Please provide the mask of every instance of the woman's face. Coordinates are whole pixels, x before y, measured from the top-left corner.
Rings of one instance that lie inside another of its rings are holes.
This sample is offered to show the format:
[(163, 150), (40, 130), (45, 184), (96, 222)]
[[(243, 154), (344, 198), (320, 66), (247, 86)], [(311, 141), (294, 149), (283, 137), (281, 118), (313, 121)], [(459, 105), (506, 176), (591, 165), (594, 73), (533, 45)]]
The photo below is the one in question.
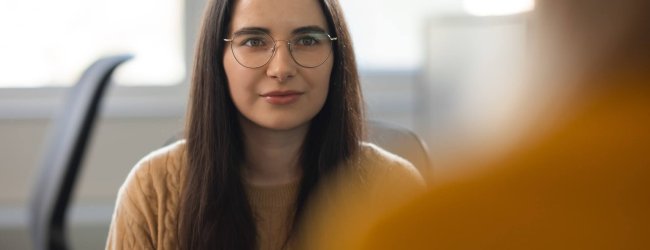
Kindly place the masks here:
[[(223, 61), (231, 96), (244, 122), (248, 122), (261, 127), (274, 130), (288, 130), (307, 127), (311, 119), (321, 110), (327, 97), (331, 70), (333, 66), (333, 55), (329, 56), (321, 66), (313, 68), (306, 68), (299, 65), (293, 60), (286, 42), (306, 28), (310, 30), (320, 29), (326, 33), (328, 29), (326, 20), (317, 1), (313, 0), (240, 0), (236, 2), (231, 21), (229, 37), (251, 31), (268, 33), (274, 40), (283, 40), (277, 42), (277, 50), (269, 62), (261, 67), (252, 69), (240, 65), (233, 54), (230, 43), (226, 44)], [(245, 45), (257, 45), (259, 42), (253, 41)]]

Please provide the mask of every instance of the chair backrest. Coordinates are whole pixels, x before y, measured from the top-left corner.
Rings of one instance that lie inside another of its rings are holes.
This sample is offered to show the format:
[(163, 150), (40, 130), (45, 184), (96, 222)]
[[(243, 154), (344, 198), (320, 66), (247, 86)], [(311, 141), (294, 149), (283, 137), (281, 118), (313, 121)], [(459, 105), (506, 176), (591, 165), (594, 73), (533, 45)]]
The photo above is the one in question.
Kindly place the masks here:
[(72, 87), (66, 98), (63, 108), (55, 119), (50, 131), (40, 168), (40, 172), (31, 198), (30, 209), (30, 226), (33, 248), (38, 250), (49, 249), (68, 249), (65, 231), (65, 221), (68, 204), (78, 176), (88, 140), (91, 135), (99, 106), (112, 72), (120, 64), (132, 58), (132, 55), (118, 55), (100, 59), (87, 68), (76, 85)]
[(426, 145), (415, 133), (405, 128), (378, 121), (371, 121), (367, 123), (368, 133), (368, 141), (377, 145), (388, 151), (405, 159), (412, 163), (426, 180), (432, 175), (432, 168)]

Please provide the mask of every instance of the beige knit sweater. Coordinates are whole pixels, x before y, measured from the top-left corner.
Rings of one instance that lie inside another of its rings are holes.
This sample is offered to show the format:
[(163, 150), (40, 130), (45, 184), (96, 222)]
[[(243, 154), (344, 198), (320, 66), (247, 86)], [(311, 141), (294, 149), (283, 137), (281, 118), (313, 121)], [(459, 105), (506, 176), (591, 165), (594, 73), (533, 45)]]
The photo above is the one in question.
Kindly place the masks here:
[[(178, 249), (177, 226), (178, 220), (179, 196), (184, 185), (186, 161), (186, 145), (184, 141), (178, 142), (155, 151), (145, 157), (134, 167), (119, 191), (107, 241), (106, 249)], [(291, 183), (282, 186), (268, 187), (246, 186), (248, 195), (256, 220), (260, 249), (280, 249), (287, 235), (290, 207), (297, 194), (298, 183)], [(398, 181), (402, 183), (413, 183), (420, 187), (423, 182), (416, 169), (408, 162), (371, 144), (363, 143), (359, 160), (349, 169), (356, 169), (353, 173), (358, 174), (364, 189), (371, 190), (376, 183), (390, 181)], [(404, 196), (406, 190), (393, 192), (397, 197)], [(381, 193), (375, 196), (386, 196), (385, 191)]]

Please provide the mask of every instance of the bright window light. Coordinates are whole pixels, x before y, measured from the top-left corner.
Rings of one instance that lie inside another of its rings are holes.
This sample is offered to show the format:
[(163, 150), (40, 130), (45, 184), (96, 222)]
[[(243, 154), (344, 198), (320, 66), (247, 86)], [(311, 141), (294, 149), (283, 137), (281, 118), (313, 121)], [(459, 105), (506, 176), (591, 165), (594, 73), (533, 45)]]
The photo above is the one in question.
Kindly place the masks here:
[(463, 0), (463, 6), (465, 11), (472, 15), (481, 16), (492, 16), (509, 15), (531, 11), (534, 7), (534, 0)]
[(0, 73), (0, 87), (26, 87), (65, 86), (73, 84), (87, 66), (100, 57), (122, 53), (133, 53), (136, 57), (117, 71), (116, 79), (118, 83), (128, 85), (168, 85), (180, 82), (184, 79), (185, 64), (183, 55), (182, 0), (56, 0), (32, 0), (30, 1), (0, 1)]

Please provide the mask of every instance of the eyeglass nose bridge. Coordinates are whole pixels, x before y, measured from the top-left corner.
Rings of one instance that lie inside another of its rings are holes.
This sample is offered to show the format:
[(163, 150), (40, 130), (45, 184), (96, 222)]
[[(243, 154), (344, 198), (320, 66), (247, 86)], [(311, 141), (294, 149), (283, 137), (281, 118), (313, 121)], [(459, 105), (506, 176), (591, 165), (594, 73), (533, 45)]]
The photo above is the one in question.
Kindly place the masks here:
[(291, 42), (291, 40), (272, 40), (274, 41), (274, 45), (272, 49), (273, 53), (273, 54), (269, 60), (273, 59), (272, 58), (275, 54), (279, 46), (279, 44), (286, 44), (289, 50), (291, 56), (293, 59), (293, 45)]
[(271, 62), (277, 51), (279, 46), (278, 44), (286, 44), (288, 48), (289, 52), (289, 54), (293, 62), (300, 66), (302, 66), (296, 59), (293, 53), (293, 45), (291, 42), (291, 40), (277, 40), (273, 39), (274, 43), (274, 45), (272, 49), (272, 54), (264, 65), (265, 65)]
[(292, 45), (291, 40), (274, 40), (274, 45), (273, 50), (276, 50), (278, 46), (278, 42), (281, 42), (283, 44), (287, 44), (288, 47), (291, 52), (292, 48)]

